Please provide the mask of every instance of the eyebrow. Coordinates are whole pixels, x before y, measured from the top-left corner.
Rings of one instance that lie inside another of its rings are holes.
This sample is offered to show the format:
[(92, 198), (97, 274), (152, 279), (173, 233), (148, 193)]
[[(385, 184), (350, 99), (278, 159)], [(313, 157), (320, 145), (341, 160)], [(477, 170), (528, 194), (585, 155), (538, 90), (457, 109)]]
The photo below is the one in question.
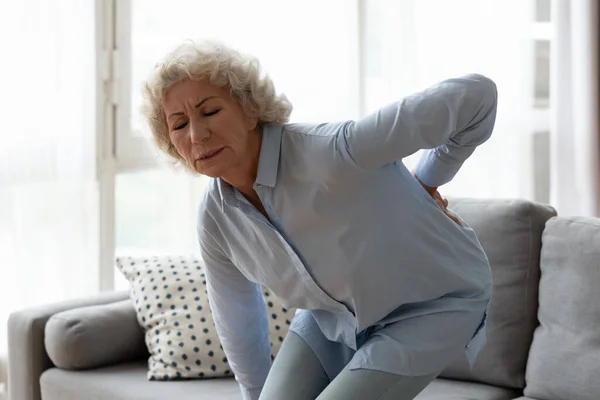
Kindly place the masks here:
[[(210, 96), (205, 98), (195, 105), (194, 108), (198, 108), (207, 101), (211, 99), (218, 97), (216, 96)], [(184, 115), (184, 112), (180, 111), (181, 112), (176, 112), (171, 114), (167, 119), (173, 117), (171, 116)]]

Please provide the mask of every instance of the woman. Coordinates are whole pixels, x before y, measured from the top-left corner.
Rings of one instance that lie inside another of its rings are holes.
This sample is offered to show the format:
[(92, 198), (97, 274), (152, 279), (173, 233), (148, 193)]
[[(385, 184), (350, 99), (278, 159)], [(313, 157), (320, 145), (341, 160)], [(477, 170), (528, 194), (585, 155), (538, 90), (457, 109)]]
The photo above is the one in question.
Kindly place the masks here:
[[(452, 179), (464, 161), (492, 134), (496, 110), (496, 86), (491, 80), (476, 74), (448, 80), (385, 107), (358, 121), (318, 124), (286, 124), (292, 107), (285, 97), (276, 95), (272, 81), (261, 73), (257, 60), (215, 43), (186, 43), (167, 55), (144, 84), (145, 114), (159, 148), (194, 173), (213, 177), (198, 210), (198, 236), (206, 268), (209, 299), (218, 334), (245, 399), (289, 400), (302, 399), (412, 399), (455, 359), (465, 352), (471, 364), (484, 344), (485, 317), (492, 286), (488, 261), (473, 231), (448, 209), (436, 189)], [(266, 311), (259, 284), (269, 287), (287, 306), (299, 309), (278, 355), (271, 367)], [(401, 159), (421, 149), (427, 149), (412, 176)]]

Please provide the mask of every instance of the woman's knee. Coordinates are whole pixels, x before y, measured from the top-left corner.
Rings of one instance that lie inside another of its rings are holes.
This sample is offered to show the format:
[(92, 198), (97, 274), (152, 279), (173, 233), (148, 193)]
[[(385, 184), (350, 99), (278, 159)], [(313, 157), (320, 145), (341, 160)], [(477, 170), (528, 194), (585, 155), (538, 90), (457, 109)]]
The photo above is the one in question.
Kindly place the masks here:
[(279, 400), (283, 399), (296, 400), (314, 400), (318, 395), (328, 384), (329, 380), (321, 364), (311, 348), (300, 336), (290, 331), (287, 335), (271, 368), (261, 394), (260, 400)]

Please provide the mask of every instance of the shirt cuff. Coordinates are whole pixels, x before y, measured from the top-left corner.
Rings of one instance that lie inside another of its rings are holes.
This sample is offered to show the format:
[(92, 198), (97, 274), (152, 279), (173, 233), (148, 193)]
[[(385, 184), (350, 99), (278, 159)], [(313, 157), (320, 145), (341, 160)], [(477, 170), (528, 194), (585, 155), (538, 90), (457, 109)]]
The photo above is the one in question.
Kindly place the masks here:
[(430, 150), (425, 150), (417, 165), (414, 172), (418, 179), (426, 185), (432, 187), (439, 187), (451, 181), (462, 166), (462, 163), (458, 162), (448, 163), (437, 156), (434, 149), (428, 149)]
[(261, 388), (255, 388), (249, 389), (239, 384), (242, 394), (243, 400), (258, 400), (262, 390), (262, 386)]

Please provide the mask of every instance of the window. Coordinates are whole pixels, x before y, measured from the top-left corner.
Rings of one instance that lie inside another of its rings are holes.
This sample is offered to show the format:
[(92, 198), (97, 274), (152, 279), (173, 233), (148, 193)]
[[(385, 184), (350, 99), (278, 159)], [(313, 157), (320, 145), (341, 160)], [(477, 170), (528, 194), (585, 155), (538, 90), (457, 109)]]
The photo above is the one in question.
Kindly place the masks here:
[(130, 54), (120, 54), (122, 76), (130, 77), (129, 97), (125, 99), (125, 107), (131, 111), (121, 117), (127, 119), (127, 123), (119, 124), (117, 156), (122, 159), (137, 159), (141, 155), (154, 157), (146, 150), (129, 145), (133, 139), (149, 136), (139, 116), (141, 83), (157, 61), (176, 45), (188, 39), (216, 39), (258, 57), (265, 69), (275, 81), (277, 90), (286, 94), (295, 106), (291, 119), (299, 121), (339, 120), (355, 117), (357, 110), (357, 49), (355, 44), (357, 36), (356, 2), (344, 0), (285, 2), (274, 0), (256, 0), (252, 1), (226, 0), (217, 1), (163, 0), (150, 3), (142, 0), (132, 0), (129, 7), (126, 2), (119, 2), (120, 9), (130, 21), (122, 21), (121, 26), (130, 27), (130, 36), (122, 35), (123, 48), (130, 49)]
[[(189, 174), (168, 169), (150, 169), (119, 173), (116, 178), (115, 197), (115, 211), (116, 255), (136, 256), (141, 255), (180, 254), (185, 255), (198, 253), (196, 229), (196, 212), (207, 178), (201, 176), (192, 178)], [(115, 285), (117, 289), (127, 289), (127, 282), (115, 268)]]
[[(277, 90), (286, 94), (295, 106), (291, 121), (314, 122), (333, 121), (358, 118), (384, 105), (445, 78), (471, 72), (483, 73), (497, 82), (500, 92), (496, 134), (470, 158), (454, 181), (443, 188), (445, 196), (530, 198), (544, 201), (547, 192), (548, 156), (546, 132), (549, 126), (548, 98), (549, 86), (550, 1), (532, 0), (402, 0), (309, 0), (302, 2), (284, 2), (275, 0), (235, 1), (176, 0), (172, 1), (112, 0), (105, 29), (113, 31), (111, 52), (114, 90), (111, 154), (104, 162), (113, 164), (108, 173), (114, 175), (114, 182), (108, 184), (115, 195), (112, 211), (115, 223), (114, 239), (106, 241), (106, 254), (185, 252), (196, 252), (195, 233), (196, 207), (207, 180), (160, 167), (156, 161), (156, 152), (149, 144), (149, 133), (140, 117), (140, 84), (156, 61), (175, 45), (187, 39), (210, 38), (222, 41), (258, 57), (275, 82)], [(419, 153), (404, 160), (409, 169), (417, 163)]]
[(538, 22), (550, 22), (551, 14), (551, 0), (535, 0), (535, 12), (536, 16), (535, 20)]
[(16, 310), (73, 297), (88, 295), (97, 289), (98, 253), (98, 190), (95, 177), (95, 112), (97, 103), (94, 34), (94, 2), (28, 0), (0, 2), (0, 47), (3, 57), (0, 66), (0, 75), (4, 77), (2, 83), (0, 145), (0, 253), (2, 257), (0, 268), (0, 365), (7, 350), (6, 322), (10, 313)]
[(550, 78), (550, 40), (535, 40), (535, 73), (535, 79), (534, 84), (535, 108), (549, 108), (549, 98), (550, 90), (549, 86)]
[[(477, 71), (494, 79), (499, 86), (499, 105), (495, 134), (487, 143), (476, 151), (453, 181), (443, 188), (443, 194), (451, 196), (486, 197), (534, 198), (534, 151), (532, 139), (534, 132), (549, 125), (549, 115), (545, 110), (540, 113), (536, 110), (533, 90), (536, 81), (543, 92), (544, 78), (538, 78), (535, 63), (533, 39), (540, 35), (549, 33), (549, 28), (535, 21), (535, 1), (508, 0), (504, 1), (488, 0), (424, 0), (395, 2), (383, 0), (371, 0), (367, 3), (366, 76), (367, 109), (372, 110), (386, 103), (448, 77)], [(420, 154), (415, 154), (404, 161), (411, 168), (416, 165)]]
[(550, 81), (551, 7), (551, 0), (535, 0), (535, 17), (533, 33), (534, 47), (534, 86), (533, 90), (534, 102), (534, 132), (532, 140), (533, 168), (533, 199), (546, 204), (550, 201)]
[[(150, 135), (139, 114), (141, 103), (140, 87), (143, 80), (157, 61), (176, 45), (187, 39), (206, 38), (219, 40), (258, 57), (265, 69), (274, 79), (277, 90), (286, 94), (294, 105), (292, 120), (301, 121), (337, 120), (354, 118), (358, 112), (357, 89), (357, 2), (344, 0), (284, 2), (274, 0), (238, 1), (191, 1), (187, 0), (146, 2), (141, 0), (116, 2), (116, 41), (118, 62), (115, 66), (120, 86), (117, 91), (115, 158), (116, 166), (114, 217), (115, 221), (115, 254), (182, 252), (197, 252), (195, 228), (197, 205), (207, 180), (160, 167), (154, 161), (157, 156), (149, 141)], [(119, 288), (125, 283), (118, 272), (114, 277)]]

